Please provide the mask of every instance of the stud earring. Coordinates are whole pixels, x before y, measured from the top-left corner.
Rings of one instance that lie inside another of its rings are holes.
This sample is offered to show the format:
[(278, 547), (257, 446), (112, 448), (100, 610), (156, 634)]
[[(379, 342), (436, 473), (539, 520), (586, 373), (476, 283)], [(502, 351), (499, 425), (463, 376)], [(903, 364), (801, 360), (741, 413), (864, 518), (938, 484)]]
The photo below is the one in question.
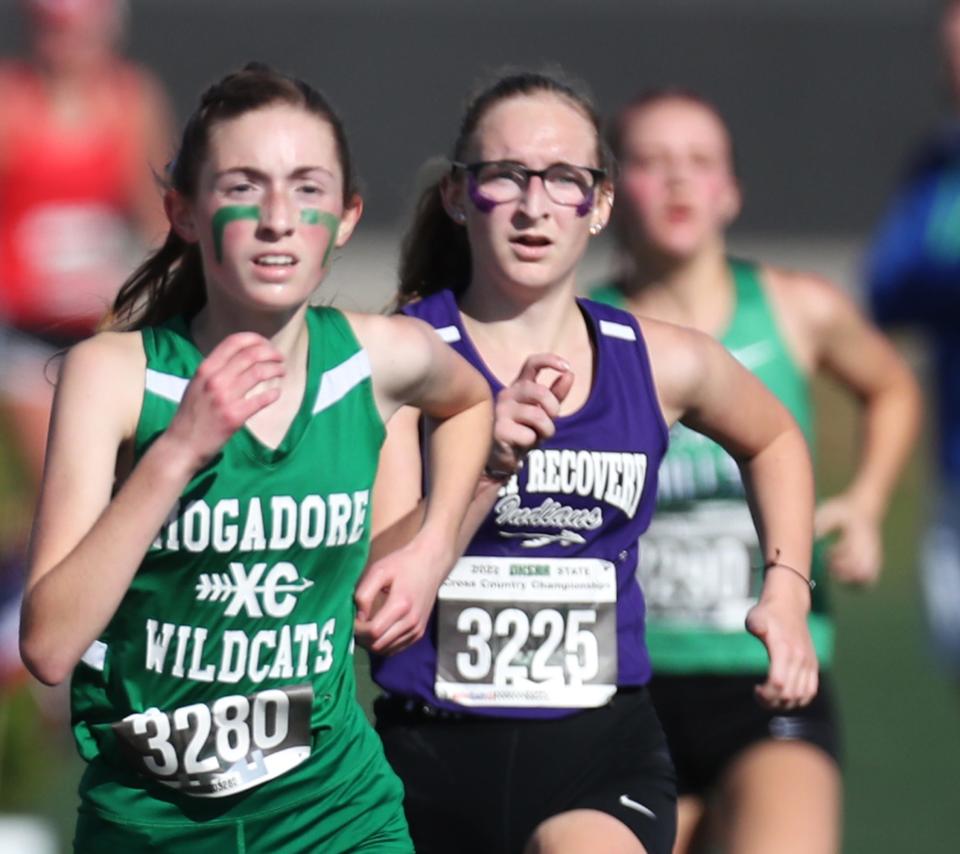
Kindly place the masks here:
[(593, 223), (589, 229), (589, 233), (594, 236), (598, 235), (602, 230), (603, 226), (599, 223)]
[(465, 223), (466, 219), (466, 213), (462, 210), (457, 210), (454, 214), (454, 218), (457, 223), (461, 224)]

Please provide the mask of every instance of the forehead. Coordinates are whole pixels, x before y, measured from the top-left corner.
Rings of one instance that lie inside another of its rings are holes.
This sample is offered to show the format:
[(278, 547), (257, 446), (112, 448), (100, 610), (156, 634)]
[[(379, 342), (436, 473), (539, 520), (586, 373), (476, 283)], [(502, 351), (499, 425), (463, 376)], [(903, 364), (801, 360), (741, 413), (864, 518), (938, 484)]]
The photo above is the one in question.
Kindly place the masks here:
[(597, 135), (591, 121), (568, 100), (550, 93), (511, 97), (490, 107), (481, 118), (474, 133), (471, 147), (480, 160), (513, 159), (535, 167), (561, 161), (587, 165), (597, 165)]
[(321, 167), (337, 175), (341, 172), (333, 131), (327, 121), (299, 107), (285, 104), (276, 104), (250, 111), (239, 116), (216, 123), (210, 130), (208, 153), (208, 166), (217, 172), (234, 168), (253, 167), (268, 174), (279, 173), (286, 174), (294, 169), (310, 166)]
[(633, 111), (627, 117), (624, 123), (624, 143), (636, 145), (650, 144), (655, 145), (681, 144), (720, 149), (729, 152), (730, 140), (728, 131), (714, 111), (701, 104), (689, 100), (676, 98), (657, 102)]

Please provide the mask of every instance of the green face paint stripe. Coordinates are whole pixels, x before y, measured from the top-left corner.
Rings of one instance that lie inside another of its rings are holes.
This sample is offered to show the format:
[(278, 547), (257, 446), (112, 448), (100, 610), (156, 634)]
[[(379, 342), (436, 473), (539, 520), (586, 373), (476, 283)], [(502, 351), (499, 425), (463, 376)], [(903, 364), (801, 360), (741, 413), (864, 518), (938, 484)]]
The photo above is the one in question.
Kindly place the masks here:
[[(259, 222), (261, 217), (261, 210), (259, 206), (250, 205), (246, 206), (233, 205), (220, 208), (213, 214), (212, 223), (215, 255), (218, 263), (222, 263), (223, 257), (223, 233), (227, 224), (234, 221), (245, 219), (250, 219)], [(322, 261), (325, 267), (336, 241), (340, 221), (338, 217), (331, 213), (314, 209), (303, 209), (300, 214), (300, 219), (302, 223), (310, 225), (321, 225), (326, 226), (330, 233), (330, 240)]]
[(330, 233), (330, 239), (322, 261), (322, 266), (326, 266), (330, 255), (334, 247), (340, 222), (339, 218), (328, 212), (315, 209), (303, 209), (300, 215), (301, 223), (312, 225), (325, 225), (328, 229)]
[(218, 263), (222, 263), (223, 257), (223, 233), (227, 224), (234, 221), (244, 219), (251, 219), (259, 222), (261, 216), (260, 207), (251, 205), (245, 206), (234, 205), (222, 207), (215, 212), (212, 219), (212, 225), (215, 255)]

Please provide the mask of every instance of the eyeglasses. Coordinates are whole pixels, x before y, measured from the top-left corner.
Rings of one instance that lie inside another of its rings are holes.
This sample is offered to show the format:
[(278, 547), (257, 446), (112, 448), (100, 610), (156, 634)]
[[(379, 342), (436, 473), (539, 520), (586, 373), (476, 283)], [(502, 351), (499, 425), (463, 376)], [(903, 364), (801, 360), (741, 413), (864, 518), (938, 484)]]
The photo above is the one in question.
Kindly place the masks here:
[(532, 177), (540, 178), (548, 197), (556, 204), (577, 207), (579, 216), (586, 215), (592, 205), (595, 188), (606, 176), (605, 170), (559, 162), (540, 170), (531, 169), (513, 161), (485, 161), (468, 164), (460, 162), (452, 162), (452, 169), (465, 171), (469, 177), (469, 189), (472, 199), (479, 209), (489, 211), (493, 206), (517, 200), (526, 192)]

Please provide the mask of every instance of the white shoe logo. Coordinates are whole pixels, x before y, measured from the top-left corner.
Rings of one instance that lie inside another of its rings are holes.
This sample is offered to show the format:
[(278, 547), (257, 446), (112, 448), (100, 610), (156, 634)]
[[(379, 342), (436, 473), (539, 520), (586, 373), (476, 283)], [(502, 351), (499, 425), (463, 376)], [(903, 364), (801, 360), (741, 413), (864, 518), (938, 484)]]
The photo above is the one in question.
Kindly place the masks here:
[(622, 794), (619, 799), (619, 803), (623, 806), (636, 811), (652, 819), (656, 819), (655, 813), (645, 806), (634, 800), (625, 794)]
[(804, 732), (806, 727), (804, 719), (781, 716), (778, 716), (771, 719), (769, 725), (769, 730), (773, 738), (784, 740), (795, 740), (801, 738)]

